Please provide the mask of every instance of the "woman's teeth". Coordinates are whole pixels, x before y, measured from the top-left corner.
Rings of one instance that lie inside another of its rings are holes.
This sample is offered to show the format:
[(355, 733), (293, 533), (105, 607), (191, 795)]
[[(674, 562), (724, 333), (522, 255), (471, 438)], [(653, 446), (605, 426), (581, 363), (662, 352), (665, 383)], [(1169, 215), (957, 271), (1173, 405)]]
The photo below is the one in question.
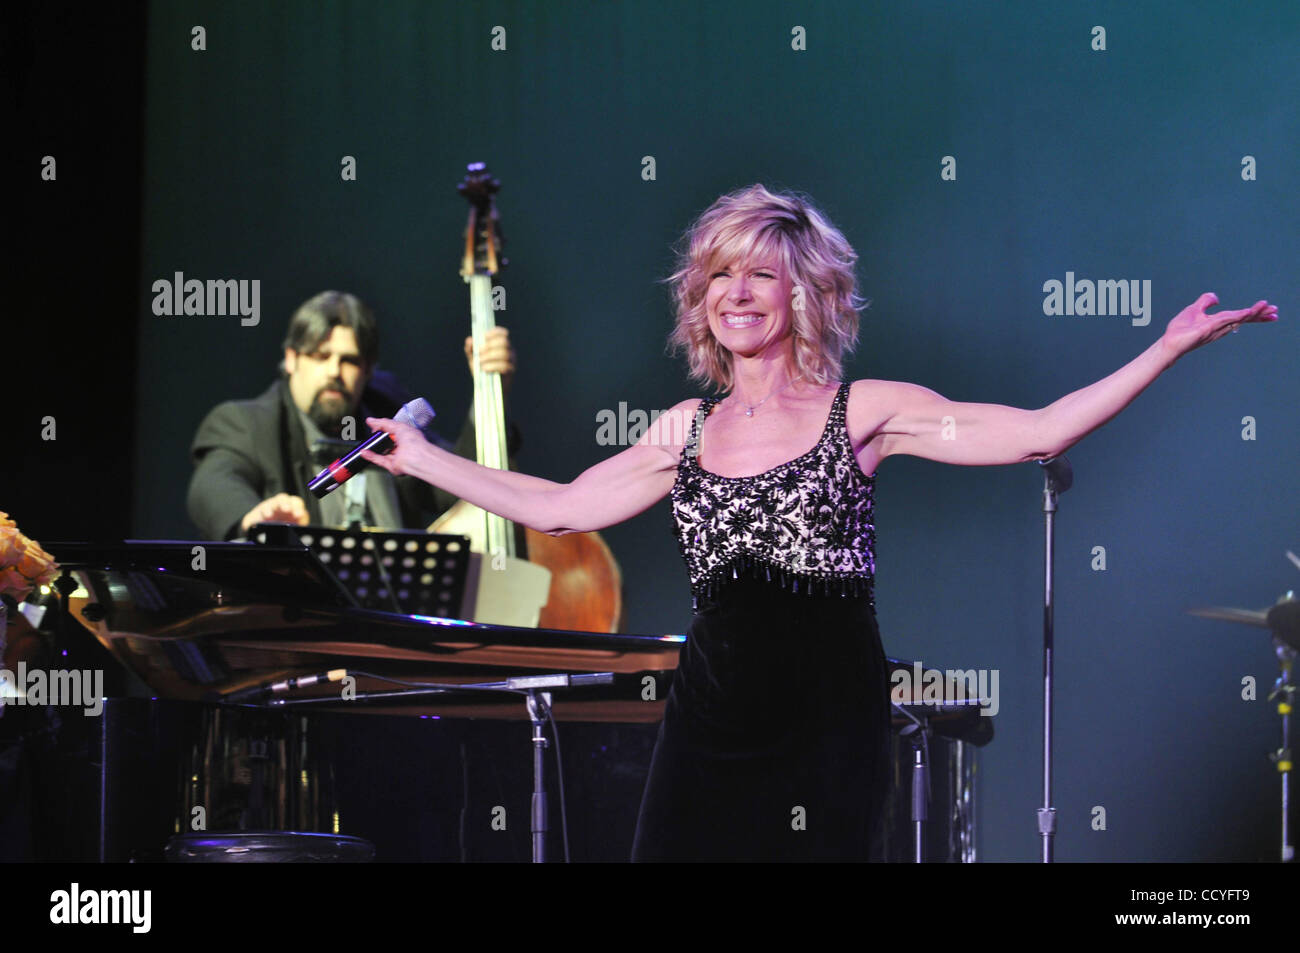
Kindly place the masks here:
[(751, 326), (760, 322), (762, 319), (762, 315), (745, 315), (727, 314), (723, 316), (723, 322), (727, 327), (734, 328), (741, 328)]

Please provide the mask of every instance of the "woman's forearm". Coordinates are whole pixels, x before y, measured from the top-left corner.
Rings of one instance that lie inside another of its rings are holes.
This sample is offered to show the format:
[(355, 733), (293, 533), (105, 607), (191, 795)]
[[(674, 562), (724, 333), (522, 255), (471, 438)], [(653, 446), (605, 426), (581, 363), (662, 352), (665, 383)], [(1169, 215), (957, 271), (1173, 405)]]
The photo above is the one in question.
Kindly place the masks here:
[(485, 467), (429, 443), (426, 452), (421, 455), (411, 474), (483, 509), (542, 532), (550, 532), (554, 527), (554, 494), (563, 488), (562, 484), (514, 471)]
[(1114, 417), (1130, 403), (1164, 371), (1177, 360), (1162, 337), (1136, 358), (1109, 376), (1088, 386), (1064, 396), (1041, 410), (1041, 426), (1045, 445), (1053, 449), (1053, 454), (1060, 454)]

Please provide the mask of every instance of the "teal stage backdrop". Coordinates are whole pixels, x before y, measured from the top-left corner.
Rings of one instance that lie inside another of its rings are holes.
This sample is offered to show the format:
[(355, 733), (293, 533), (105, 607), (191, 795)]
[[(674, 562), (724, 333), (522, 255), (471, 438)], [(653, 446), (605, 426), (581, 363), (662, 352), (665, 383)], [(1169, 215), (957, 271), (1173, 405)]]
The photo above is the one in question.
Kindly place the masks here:
[[(700, 392), (664, 349), (672, 318), (664, 278), (681, 230), (720, 193), (754, 182), (808, 192), (858, 250), (861, 291), (872, 299), (847, 376), (915, 381), (954, 399), (1038, 408), (1119, 368), (1156, 340), (1171, 317), (1206, 290), (1234, 309), (1266, 298), (1282, 308), (1278, 324), (1252, 326), (1184, 357), (1120, 416), (1068, 452), (1077, 478), (1057, 518), (1059, 860), (1273, 860), (1276, 835), (1276, 719), (1263, 699), (1277, 671), (1265, 632), (1188, 616), (1196, 605), (1266, 607), (1300, 580), (1283, 552), (1300, 549), (1297, 496), (1300, 389), (1296, 330), (1299, 113), (1293, 91), (1300, 12), (1295, 3), (920, 3), (286, 2), (263, 4), (165, 1), (149, 13), (139, 360), (140, 408), (133, 529), (138, 537), (191, 538), (184, 506), (188, 443), (203, 413), (222, 400), (259, 394), (273, 378), (289, 312), (322, 288), (351, 290), (373, 305), (382, 323), (381, 365), (435, 405), (447, 436), (454, 437), (471, 398), (461, 343), (468, 330), (467, 289), (456, 273), (466, 206), (454, 189), (469, 161), (485, 161), (504, 184), (498, 200), (508, 244), (504, 313), (520, 361), (510, 408), (523, 433), (522, 470), (564, 481), (618, 449), (597, 442), (601, 411), (662, 409)], [(965, 469), (895, 456), (881, 466), (877, 485), (878, 609), (887, 652), (941, 667), (997, 669), (1001, 680), (996, 740), (981, 755), (981, 859), (1037, 857), (1042, 552), (1041, 473), (1036, 465)], [(665, 503), (605, 534), (625, 573), (628, 632), (683, 632), (691, 600)], [(151, 285), (174, 276), (260, 281), (260, 319), (154, 315)], [(1045, 315), (1045, 283), (1069, 277), (1149, 287), (1146, 315)], [(1258, 699), (1242, 700), (1246, 678), (1258, 681)]]

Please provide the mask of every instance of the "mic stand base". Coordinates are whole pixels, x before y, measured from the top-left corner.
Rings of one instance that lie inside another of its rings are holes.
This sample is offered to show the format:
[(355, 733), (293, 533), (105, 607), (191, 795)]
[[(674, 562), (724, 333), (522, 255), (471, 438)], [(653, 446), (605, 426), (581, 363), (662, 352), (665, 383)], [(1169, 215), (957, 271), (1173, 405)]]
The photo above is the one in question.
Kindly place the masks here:
[(546, 836), (549, 828), (547, 804), (544, 776), (544, 753), (549, 743), (543, 732), (545, 721), (550, 710), (551, 694), (530, 689), (527, 693), (526, 704), (531, 722), (533, 751), (533, 790), (531, 808), (532, 863), (544, 863), (546, 859)]

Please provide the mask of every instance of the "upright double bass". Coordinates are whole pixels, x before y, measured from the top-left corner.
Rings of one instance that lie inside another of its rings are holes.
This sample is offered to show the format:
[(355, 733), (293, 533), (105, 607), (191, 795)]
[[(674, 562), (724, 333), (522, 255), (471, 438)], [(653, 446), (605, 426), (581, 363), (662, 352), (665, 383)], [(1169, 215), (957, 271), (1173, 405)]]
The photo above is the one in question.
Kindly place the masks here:
[[(466, 614), (475, 621), (597, 632), (618, 632), (622, 625), (622, 575), (610, 549), (598, 533), (576, 533), (555, 537), (514, 523), (460, 500), (429, 527), (432, 532), (468, 535), (473, 555)], [(472, 336), (475, 354), (482, 354), (486, 335), (495, 324), (493, 280), (506, 261), (501, 257), (502, 236), (494, 196), (501, 186), (482, 163), (473, 163), (457, 189), (470, 204), (460, 271), (469, 287)], [(476, 454), (478, 464), (498, 469), (508, 469), (504, 402), (500, 374), (483, 372), (477, 365), (473, 369)]]

